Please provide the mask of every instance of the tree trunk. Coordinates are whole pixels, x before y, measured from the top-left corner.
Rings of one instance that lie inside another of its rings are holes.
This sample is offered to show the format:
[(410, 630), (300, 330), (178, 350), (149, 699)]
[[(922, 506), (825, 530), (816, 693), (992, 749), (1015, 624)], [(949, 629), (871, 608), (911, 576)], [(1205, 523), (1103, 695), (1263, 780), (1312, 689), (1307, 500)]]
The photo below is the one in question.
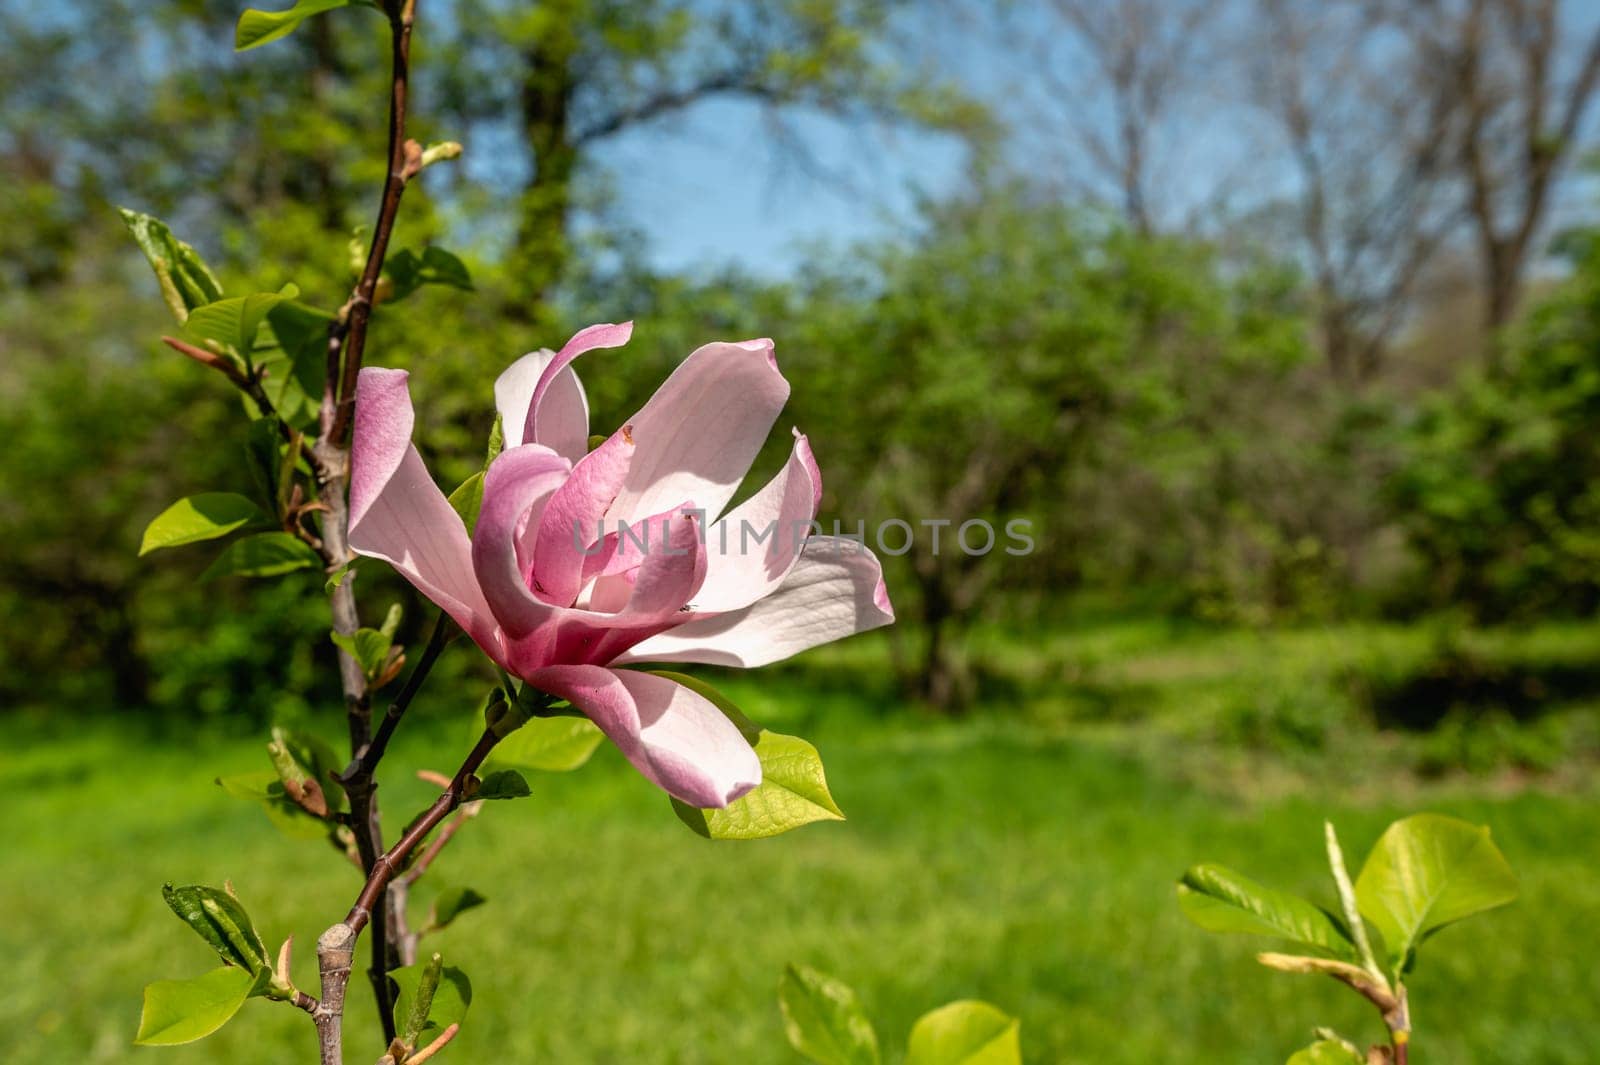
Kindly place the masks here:
[(506, 309), (515, 320), (536, 321), (548, 306), (551, 293), (566, 271), (570, 258), (569, 230), (572, 183), (579, 151), (572, 142), (568, 111), (575, 86), (572, 71), (573, 53), (571, 43), (545, 42), (526, 53), (521, 99), (524, 135), (533, 157), (533, 173), (520, 198), (516, 245), (509, 256), (511, 306)]

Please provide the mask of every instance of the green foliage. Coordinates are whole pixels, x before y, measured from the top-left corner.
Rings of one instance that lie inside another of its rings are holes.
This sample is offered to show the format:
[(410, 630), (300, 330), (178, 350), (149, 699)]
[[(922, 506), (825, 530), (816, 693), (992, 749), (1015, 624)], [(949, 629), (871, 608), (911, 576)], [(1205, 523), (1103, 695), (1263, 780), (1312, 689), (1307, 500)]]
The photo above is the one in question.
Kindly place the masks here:
[(321, 559), (314, 549), (293, 535), (281, 532), (267, 532), (250, 535), (230, 543), (201, 576), (202, 581), (231, 576), (263, 578), (283, 575), (299, 570), (321, 566)]
[(1185, 914), (1196, 924), (1210, 931), (1265, 935), (1290, 940), (1335, 957), (1357, 958), (1350, 935), (1325, 911), (1299, 897), (1262, 885), (1220, 865), (1205, 864), (1192, 867), (1178, 883), (1178, 897)]
[(192, 1042), (211, 1034), (231, 1019), (251, 994), (258, 982), (255, 973), (226, 964), (196, 979), (157, 981), (146, 986), (138, 1031), (135, 1038), (135, 1044), (150, 1046), (176, 1045)]
[(578, 769), (587, 762), (604, 739), (603, 733), (587, 718), (561, 715), (553, 717), (531, 719), (495, 746), (492, 756), (493, 762), (542, 771), (563, 772)]
[(789, 1044), (817, 1065), (876, 1065), (880, 1060), (877, 1036), (854, 991), (836, 978), (807, 967), (792, 964), (787, 967), (779, 983), (779, 1003)]
[(468, 797), (477, 800), (495, 800), (520, 798), (531, 795), (531, 789), (526, 779), (520, 772), (510, 769), (493, 771), (483, 777), (480, 785)]
[[(392, 970), (388, 975), (396, 990), (394, 1013), (397, 1030), (413, 1037), (408, 1041), (414, 1045), (426, 1045), (452, 1024), (460, 1024), (464, 1018), (473, 998), (471, 982), (460, 968), (442, 966), (440, 956), (435, 953), (428, 962)], [(427, 1019), (419, 1024), (419, 1015)]]
[(1571, 276), (1508, 334), (1498, 370), (1468, 373), (1421, 410), (1406, 433), (1402, 463), (1390, 485), (1391, 508), (1420, 556), (1418, 589), (1425, 604), (1458, 604), (1481, 618), (1525, 617), (1557, 611), (1589, 615), (1600, 605), (1600, 441), (1591, 429), (1600, 419), (1600, 372), (1593, 355), (1600, 346), (1600, 239), (1573, 242), (1577, 252)]
[(294, 299), (298, 294), (298, 287), (288, 283), (280, 291), (257, 293), (242, 297), (222, 298), (192, 309), (184, 323), (183, 334), (202, 344), (208, 342), (247, 357), (253, 352), (260, 327), (280, 304)]
[(986, 1002), (965, 1000), (948, 1004), (926, 1014), (917, 1021), (910, 1034), (906, 1065), (1021, 1065), (1020, 1022)]
[(252, 977), (271, 967), (266, 949), (249, 916), (231, 892), (199, 885), (179, 886), (168, 884), (162, 888), (163, 898), (174, 913), (214, 949), (226, 965), (239, 967)]
[[(1294, 974), (1325, 974), (1352, 988), (1378, 1009), (1395, 1047), (1411, 1039), (1411, 1020), (1404, 978), (1414, 965), (1416, 947), (1438, 929), (1462, 919), (1514, 901), (1518, 882), (1483, 828), (1441, 814), (1417, 814), (1391, 824), (1370, 853), (1359, 877), (1352, 886), (1332, 822), (1324, 822), (1327, 859), (1350, 929), (1340, 926), (1306, 901), (1264, 888), (1212, 865), (1191, 869), (1179, 886), (1180, 901), (1191, 920), (1212, 931), (1261, 933), (1289, 938), (1336, 956), (1323, 958), (1262, 952), (1256, 959), (1269, 968)], [(1340, 1041), (1325, 1039), (1290, 1059), (1299, 1065), (1363, 1060)], [(1388, 952), (1388, 972), (1379, 966), (1366, 929), (1367, 922), (1381, 935)]]
[(1397, 973), (1410, 968), (1415, 948), (1435, 932), (1460, 919), (1513, 902), (1518, 894), (1517, 878), (1491, 840), (1489, 829), (1441, 815), (1420, 813), (1391, 825), (1371, 852), (1355, 884), (1361, 912), (1382, 935), (1391, 965)]
[(1285, 1065), (1365, 1065), (1365, 1058), (1342, 1043), (1331, 1040), (1320, 1040), (1292, 1054)]
[(762, 768), (762, 783), (723, 809), (699, 809), (675, 799), (671, 802), (677, 817), (698, 834), (711, 839), (753, 839), (774, 836), (820, 820), (844, 820), (844, 816), (829, 792), (822, 761), (815, 747), (801, 738), (770, 732), (754, 724), (726, 696), (699, 679), (670, 671), (655, 671), (706, 698), (734, 722), (754, 748)]
[(484, 904), (488, 901), (485, 896), (470, 888), (452, 887), (441, 892), (432, 903), (427, 927), (431, 930), (441, 930), (447, 927), (461, 914)]
[(256, 504), (244, 496), (228, 492), (212, 492), (186, 497), (173, 504), (152, 520), (145, 530), (139, 552), (141, 556), (158, 549), (219, 538), (248, 525), (267, 521), (267, 517)]
[(292, 9), (274, 12), (248, 9), (239, 17), (235, 37), (235, 51), (244, 51), (279, 39), (291, 33), (307, 18), (357, 2), (362, 6), (374, 6), (355, 0), (298, 0)]
[(119, 214), (154, 271), (165, 302), (175, 318), (183, 324), (195, 309), (220, 299), (222, 290), (215, 276), (192, 246), (176, 238), (166, 224), (153, 216), (121, 208)]
[(384, 270), (391, 286), (386, 298), (390, 302), (401, 301), (425, 284), (441, 285), (471, 292), (473, 288), (470, 271), (466, 265), (458, 256), (441, 248), (431, 246), (424, 249), (420, 255), (410, 249), (402, 249), (390, 253), (386, 258)]

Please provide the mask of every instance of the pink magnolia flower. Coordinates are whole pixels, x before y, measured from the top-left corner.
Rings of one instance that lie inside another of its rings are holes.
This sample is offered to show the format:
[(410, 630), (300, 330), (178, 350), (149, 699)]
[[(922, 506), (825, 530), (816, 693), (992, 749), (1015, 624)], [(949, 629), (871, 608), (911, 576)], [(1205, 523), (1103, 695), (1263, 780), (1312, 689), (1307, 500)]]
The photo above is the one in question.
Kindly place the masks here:
[[(685, 803), (722, 807), (760, 783), (758, 757), (734, 725), (709, 700), (666, 678), (617, 666), (643, 662), (692, 662), (753, 668), (894, 620), (878, 561), (856, 541), (810, 534), (821, 495), (820, 475), (805, 438), (798, 433), (786, 466), (762, 489), (706, 528), (706, 517), (722, 515), (790, 394), (769, 340), (708, 344), (691, 353), (636, 415), (591, 452), (586, 395), (570, 363), (585, 351), (624, 345), (632, 324), (591, 326), (575, 335), (559, 353), (533, 352), (507, 368), (494, 387), (507, 445), (486, 472), (481, 511), (471, 536), (411, 444), (414, 416), (405, 371), (367, 367), (360, 372), (354, 425), (349, 541), (355, 553), (385, 560), (449, 614), (500, 667), (539, 690), (567, 700), (595, 722), (644, 776)], [(758, 543), (744, 534), (746, 523), (758, 533), (775, 531)], [(645, 532), (618, 536), (618, 521)]]

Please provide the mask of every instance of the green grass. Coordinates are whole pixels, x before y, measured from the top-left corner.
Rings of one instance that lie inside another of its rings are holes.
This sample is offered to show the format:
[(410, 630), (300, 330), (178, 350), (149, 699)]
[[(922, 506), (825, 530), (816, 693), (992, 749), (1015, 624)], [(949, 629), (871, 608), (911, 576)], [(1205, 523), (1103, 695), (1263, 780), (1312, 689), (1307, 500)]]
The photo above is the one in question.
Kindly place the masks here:
[[(1270, 973), (1251, 959), (1270, 942), (1211, 936), (1185, 923), (1173, 899), (1173, 880), (1196, 860), (1215, 860), (1332, 903), (1321, 862), (1321, 818), (1331, 815), (1357, 858), (1394, 816), (1429, 808), (1488, 824), (1522, 880), (1522, 901), (1434, 939), (1411, 983), (1419, 1063), (1582, 1063), (1600, 1043), (1600, 970), (1593, 965), (1594, 917), (1600, 910), (1600, 797), (1590, 785), (1562, 777), (1401, 779), (1398, 799), (1370, 782), (1349, 790), (1331, 773), (1278, 768), (1269, 788), (1243, 773), (1223, 733), (1180, 716), (1183, 691), (1200, 707), (1265, 675), (1332, 670), (1309, 638), (1296, 657), (1240, 634), (1191, 639), (1108, 632), (1102, 645), (1053, 637), (1012, 658), (1067, 679), (1028, 678), (1031, 710), (1002, 705), (955, 723), (876, 706), (889, 698), (871, 684), (827, 686), (816, 671), (733, 678), (725, 685), (757, 717), (817, 742), (848, 820), (744, 845), (699, 840), (609, 747), (576, 774), (535, 776), (533, 798), (490, 805), (423, 883), (471, 885), (492, 900), (428, 943), (472, 975), (477, 993), (460, 1041), (442, 1060), (583, 1063), (792, 1063), (774, 1001), (778, 975), (791, 959), (834, 972), (858, 988), (894, 1061), (919, 1013), (957, 997), (983, 997), (1020, 1016), (1028, 1062), (1280, 1062), (1322, 1022), (1362, 1039), (1377, 1036), (1366, 1006), (1332, 982)], [(212, 738), (184, 743), (105, 725), (45, 729), (14, 720), (0, 724), (7, 832), (0, 858), (0, 1055), (13, 1064), (139, 1061), (269, 1063), (307, 1060), (313, 1044), (304, 1014), (255, 1000), (217, 1037), (171, 1051), (131, 1047), (144, 982), (200, 974), (214, 959), (163, 907), (160, 883), (232, 881), (272, 945), (294, 933), (297, 981), (314, 987), (313, 940), (355, 897), (357, 878), (324, 844), (280, 837), (256, 808), (223, 795), (211, 778), (264, 766), (258, 742)], [(391, 828), (430, 797), (401, 767), (448, 769), (464, 749), (468, 727), (408, 721), (391, 753), (382, 791)], [(1158, 708), (1122, 733), (1104, 727), (1119, 716), (1054, 714), (1039, 707), (1075, 683), (1068, 654), (1091, 659), (1104, 687), (1140, 686)], [(350, 1062), (378, 1057), (370, 1003), (362, 980), (353, 981)], [(860, 653), (847, 649), (819, 666), (849, 674)]]

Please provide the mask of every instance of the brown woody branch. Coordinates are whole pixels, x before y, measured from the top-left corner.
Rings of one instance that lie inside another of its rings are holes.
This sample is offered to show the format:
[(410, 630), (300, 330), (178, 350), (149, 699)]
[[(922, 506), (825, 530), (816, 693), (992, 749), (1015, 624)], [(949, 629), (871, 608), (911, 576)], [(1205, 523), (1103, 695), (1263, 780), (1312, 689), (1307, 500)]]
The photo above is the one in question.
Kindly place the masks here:
[[(353, 410), (355, 383), (362, 361), (374, 297), (404, 189), (421, 151), (404, 137), (409, 79), (409, 52), (416, 0), (386, 0), (384, 7), (391, 28), (391, 87), (389, 113), (388, 171), (366, 263), (355, 289), (329, 328), (323, 394), (319, 411), (319, 436), (312, 450), (317, 466), (319, 499), (324, 509), (321, 551), (331, 572), (349, 563), (348, 514), (349, 452), (346, 442)], [(363, 868), (370, 874), (383, 849), (381, 822), (374, 795), (376, 785), (369, 770), (346, 782), (357, 849)], [(371, 742), (370, 702), (363, 670), (353, 657), (341, 649), (338, 654), (352, 754), (355, 759)], [(394, 1035), (387, 978), (391, 957), (386, 915), (381, 909), (375, 920), (370, 975), (386, 1039)], [(334, 632), (349, 634), (359, 629), (359, 616), (350, 580), (335, 587), (330, 602)], [(328, 1061), (327, 1031), (319, 1020), (324, 1039), (324, 1062)], [(341, 981), (336, 1007), (342, 1012), (344, 987)], [(342, 948), (329, 942), (330, 958)], [(322, 1007), (331, 1008), (325, 991)]]
[[(373, 924), (376, 939), (384, 910), (385, 891), (414, 849), (468, 797), (469, 788), (476, 783), (475, 773), (501, 737), (492, 728), (486, 730), (437, 800), (407, 828), (393, 846), (375, 859), (362, 890), (342, 922), (329, 928), (317, 942), (322, 991), (321, 1002), (313, 1014), (322, 1043), (322, 1065), (342, 1065), (342, 1012), (357, 940), (368, 924)], [(386, 1037), (390, 1043), (395, 1038), (391, 1031)]]

